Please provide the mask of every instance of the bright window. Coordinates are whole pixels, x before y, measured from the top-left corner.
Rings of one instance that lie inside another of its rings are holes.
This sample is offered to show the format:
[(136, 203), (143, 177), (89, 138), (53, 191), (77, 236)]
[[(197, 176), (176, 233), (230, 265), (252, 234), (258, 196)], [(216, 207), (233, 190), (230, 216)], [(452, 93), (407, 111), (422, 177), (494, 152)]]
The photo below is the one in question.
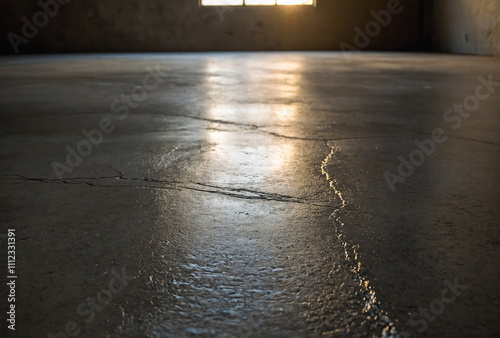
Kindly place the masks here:
[(245, 0), (245, 5), (275, 5), (276, 3), (276, 1), (274, 0)]
[(314, 5), (314, 0), (201, 0), (201, 5), (204, 6), (246, 6), (279, 5)]
[(204, 6), (239, 6), (243, 5), (243, 0), (201, 0), (201, 5)]
[(313, 5), (315, 1), (311, 0), (277, 0), (277, 5)]

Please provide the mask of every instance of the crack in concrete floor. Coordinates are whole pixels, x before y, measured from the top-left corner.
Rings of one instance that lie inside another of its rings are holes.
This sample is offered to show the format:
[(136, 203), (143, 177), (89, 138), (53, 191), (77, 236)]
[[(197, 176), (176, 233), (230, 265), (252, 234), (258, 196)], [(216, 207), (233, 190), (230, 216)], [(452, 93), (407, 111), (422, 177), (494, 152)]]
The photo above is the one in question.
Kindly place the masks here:
[[(219, 194), (242, 199), (255, 200), (263, 200), (293, 203), (306, 204), (323, 207), (331, 207), (330, 205), (322, 204), (302, 198), (274, 193), (270, 193), (243, 188), (224, 187), (202, 183), (194, 182), (169, 181), (150, 178), (141, 178), (123, 177), (123, 173), (117, 176), (97, 177), (72, 177), (61, 179), (35, 178), (18, 175), (9, 176), (9, 175), (0, 177), (0, 180), (13, 180), (32, 181), (53, 184), (84, 184), (91, 187), (112, 188), (136, 187), (143, 188), (159, 189), (180, 190), (192, 190), (201, 192)], [(108, 185), (88, 182), (93, 181), (107, 180), (108, 179), (138, 182), (149, 182), (162, 184), (162, 186), (146, 185)], [(212, 189), (203, 189), (202, 187)]]

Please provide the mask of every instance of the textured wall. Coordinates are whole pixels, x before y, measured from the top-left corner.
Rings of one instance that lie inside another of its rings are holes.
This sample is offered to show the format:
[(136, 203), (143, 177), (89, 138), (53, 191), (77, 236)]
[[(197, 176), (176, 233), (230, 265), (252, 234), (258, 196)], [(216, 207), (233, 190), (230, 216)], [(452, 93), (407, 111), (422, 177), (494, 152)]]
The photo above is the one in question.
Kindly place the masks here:
[[(199, 7), (197, 0), (57, 0), (69, 3), (60, 6), (59, 13), (49, 20), (27, 44), (19, 44), (20, 51), (61, 52), (187, 51), (224, 50), (338, 50), (342, 41), (352, 45), (356, 34), (353, 29), (357, 26), (364, 30), (366, 23), (374, 20), (369, 12), (385, 9), (389, 0), (317, 0), (317, 7), (233, 7), (225, 11), (220, 8)], [(404, 10), (391, 18), (391, 23), (372, 38), (363, 50), (407, 50), (416, 48), (418, 36), (418, 0), (400, 0)], [(12, 32), (22, 37), (23, 16), (32, 21), (34, 14), (41, 9), (37, 1), (3, 0), (0, 5), (2, 36), (2, 49), (4, 53), (12, 53), (13, 49), (7, 38), (7, 33)], [(56, 0), (41, 0), (45, 2)]]
[(430, 17), (429, 23), (431, 28), (427, 30), (428, 38), (431, 42), (431, 49), (448, 52), (473, 54), (500, 55), (500, 1), (496, 0), (435, 0), (433, 1), (426, 1), (426, 12)]

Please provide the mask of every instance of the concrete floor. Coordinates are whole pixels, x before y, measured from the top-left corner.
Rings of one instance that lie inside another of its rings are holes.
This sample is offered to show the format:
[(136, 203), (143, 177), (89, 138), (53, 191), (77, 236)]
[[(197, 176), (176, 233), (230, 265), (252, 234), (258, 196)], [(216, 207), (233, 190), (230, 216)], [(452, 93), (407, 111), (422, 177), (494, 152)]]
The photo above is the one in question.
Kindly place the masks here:
[[(44, 56), (1, 58), (0, 190), (2, 271), (6, 274), (7, 229), (16, 229), (16, 336), (112, 336), (315, 336), (328, 335), (447, 336), (500, 336), (500, 85), (492, 82), (500, 81), (500, 58), (406, 54), (356, 54), (348, 60), (340, 53), (211, 53), (203, 54), (100, 55)], [(7, 287), (1, 287), (2, 313), (7, 310)], [(471, 111), (457, 111), (452, 106), (464, 103)], [(385, 179), (390, 171), (393, 188)], [(418, 151), (418, 141), (428, 155)]]

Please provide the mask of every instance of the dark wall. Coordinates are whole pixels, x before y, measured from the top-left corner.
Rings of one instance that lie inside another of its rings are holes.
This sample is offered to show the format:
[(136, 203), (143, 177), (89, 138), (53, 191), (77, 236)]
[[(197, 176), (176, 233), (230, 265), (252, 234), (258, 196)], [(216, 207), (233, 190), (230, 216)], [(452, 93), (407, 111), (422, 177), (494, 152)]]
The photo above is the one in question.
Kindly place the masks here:
[(426, 39), (428, 43), (427, 46), (429, 50), (445, 52), (471, 54), (494, 55), (500, 56), (500, 1), (495, 0), (424, 0), (426, 22), (425, 27)]
[[(19, 52), (119, 52), (249, 50), (339, 50), (342, 41), (356, 48), (354, 27), (365, 30), (365, 25), (375, 19), (370, 12), (387, 9), (388, 3), (395, 0), (317, 0), (317, 8), (305, 6), (257, 7), (199, 7), (198, 0), (59, 0), (68, 4), (60, 5), (58, 13), (51, 17), (45, 26), (38, 28), (38, 32), (31, 37), (22, 34), (23, 16), (31, 22), (41, 9), (38, 1), (3, 0), (0, 5), (3, 53), (15, 53), (8, 36), (9, 32), (12, 40), (19, 43)], [(373, 37), (365, 41), (359, 38), (357, 46), (364, 50), (411, 50), (416, 48), (418, 36), (419, 0), (401, 0), (402, 12), (391, 15), (391, 22), (377, 33), (376, 26), (371, 26)], [(43, 14), (36, 17), (43, 24)], [(41, 0), (45, 4), (56, 0)], [(26, 38), (21, 44), (17, 38)]]

